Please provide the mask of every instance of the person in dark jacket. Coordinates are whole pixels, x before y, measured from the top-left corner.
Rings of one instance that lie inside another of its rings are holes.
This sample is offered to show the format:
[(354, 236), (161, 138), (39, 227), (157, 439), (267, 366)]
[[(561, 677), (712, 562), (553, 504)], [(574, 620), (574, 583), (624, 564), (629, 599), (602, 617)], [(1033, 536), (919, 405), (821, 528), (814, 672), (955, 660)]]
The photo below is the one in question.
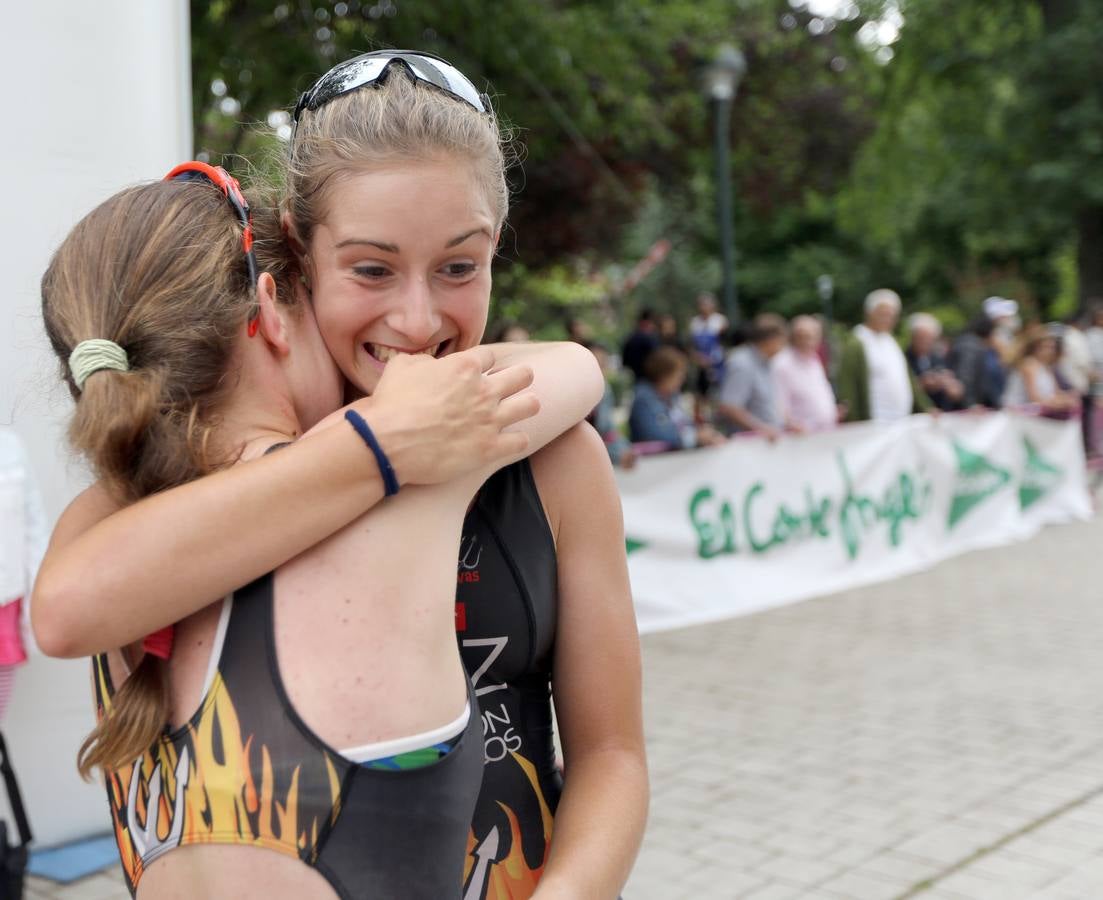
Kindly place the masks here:
[(1007, 376), (996, 342), (994, 320), (983, 314), (974, 321), (969, 329), (957, 338), (949, 354), (948, 363), (964, 389), (959, 402), (962, 408), (983, 407), (997, 410), (1001, 407)]
[(910, 316), (907, 321), (909, 340), (905, 356), (912, 374), (918, 380), (932, 402), (938, 409), (949, 411), (959, 408), (963, 393), (963, 387), (948, 365), (944, 352), (939, 347), (942, 329), (938, 319), (929, 313), (919, 312)]
[(651, 309), (645, 308), (640, 312), (635, 329), (626, 340), (622, 348), (622, 364), (632, 372), (637, 382), (643, 379), (643, 368), (645, 360), (660, 344), (660, 340), (654, 313)]

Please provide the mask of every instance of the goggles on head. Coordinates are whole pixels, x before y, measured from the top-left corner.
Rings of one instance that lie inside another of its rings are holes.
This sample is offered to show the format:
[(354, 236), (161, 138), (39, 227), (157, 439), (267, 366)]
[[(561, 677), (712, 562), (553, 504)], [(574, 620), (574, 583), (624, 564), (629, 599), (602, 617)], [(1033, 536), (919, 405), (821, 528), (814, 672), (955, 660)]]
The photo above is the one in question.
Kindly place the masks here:
[(293, 114), (293, 122), (296, 127), (304, 111), (314, 111), (334, 99), (359, 88), (384, 82), (392, 65), (400, 65), (416, 80), (432, 86), (468, 104), (481, 113), (492, 114), (492, 107), (488, 96), (478, 90), (466, 76), (447, 61), (428, 53), (400, 50), (380, 50), (363, 54), (339, 64), (318, 79), (312, 87), (301, 95)]
[[(204, 180), (209, 182), (219, 189), (227, 199), (243, 229), (243, 247), (250, 284), (255, 290), (258, 278), (257, 264), (253, 248), (254, 238), (251, 215), (248, 203), (237, 180), (221, 167), (217, 167), (198, 161), (189, 161), (176, 166), (164, 177), (164, 181), (180, 180), (185, 181)], [(259, 326), (259, 310), (248, 322), (248, 336), (255, 336)]]

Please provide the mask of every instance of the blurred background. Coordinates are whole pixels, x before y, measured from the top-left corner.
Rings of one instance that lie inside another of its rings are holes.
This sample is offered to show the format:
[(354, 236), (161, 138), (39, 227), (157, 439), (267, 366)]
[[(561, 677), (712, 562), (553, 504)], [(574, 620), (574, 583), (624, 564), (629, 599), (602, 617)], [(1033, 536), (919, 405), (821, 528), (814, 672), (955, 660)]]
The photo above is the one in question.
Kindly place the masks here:
[[(730, 178), (734, 289), (740, 319), (768, 309), (786, 315), (827, 312), (853, 323), (869, 286), (891, 283), (911, 307), (933, 312), (950, 331), (966, 325), (990, 294), (1017, 298), (1027, 318), (1060, 319), (1103, 290), (1103, 183), (1097, 170), (1103, 147), (1103, 23), (1094, 4), (1080, 0), (887, 0), (695, 0), (578, 2), (386, 0), (363, 2), (226, 0), (191, 3), (193, 121), (195, 152), (237, 171), (263, 162), (289, 135), (287, 110), (318, 73), (358, 51), (391, 46), (423, 49), (444, 56), (489, 90), (503, 119), (512, 125), (522, 161), (513, 171), (514, 203), (496, 277), (493, 318), (523, 319), (536, 337), (559, 337), (564, 316), (579, 315), (601, 335), (623, 329), (641, 306), (688, 316), (698, 290), (722, 291), (725, 277), (718, 214)], [(636, 279), (649, 253), (653, 270)]]

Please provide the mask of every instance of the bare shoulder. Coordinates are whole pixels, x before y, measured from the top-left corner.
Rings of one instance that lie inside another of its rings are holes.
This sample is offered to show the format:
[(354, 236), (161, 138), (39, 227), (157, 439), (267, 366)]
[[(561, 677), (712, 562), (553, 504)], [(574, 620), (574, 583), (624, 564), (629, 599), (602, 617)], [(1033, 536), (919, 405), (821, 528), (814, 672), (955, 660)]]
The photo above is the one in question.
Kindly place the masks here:
[(1032, 384), (1037, 380), (1037, 376), (1043, 367), (1039, 361), (1032, 357), (1025, 357), (1018, 365), (1018, 371), (1020, 375), (1028, 384)]
[(539, 490), (571, 490), (574, 485), (612, 478), (611, 466), (604, 443), (593, 427), (588, 422), (580, 422), (533, 455), (530, 460)]
[(607, 450), (601, 438), (589, 423), (581, 421), (530, 458), (534, 479), (550, 525), (558, 543), (559, 529), (566, 512), (579, 508), (579, 503), (592, 504), (611, 492), (616, 497), (615, 481)]
[(96, 482), (76, 496), (62, 513), (55, 527), (53, 542), (59, 544), (67, 543), (110, 515), (122, 508), (122, 504), (100, 482)]

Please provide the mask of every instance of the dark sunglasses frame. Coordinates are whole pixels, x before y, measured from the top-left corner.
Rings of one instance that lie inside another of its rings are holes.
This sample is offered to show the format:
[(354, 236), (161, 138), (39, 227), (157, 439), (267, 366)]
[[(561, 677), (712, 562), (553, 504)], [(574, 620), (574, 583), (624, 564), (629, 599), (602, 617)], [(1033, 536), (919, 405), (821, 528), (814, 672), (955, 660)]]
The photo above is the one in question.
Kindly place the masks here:
[[(297, 126), (303, 112), (314, 111), (334, 99), (359, 88), (381, 83), (386, 79), (392, 66), (398, 63), (417, 81), (430, 85), (471, 106), (481, 113), (493, 115), (493, 109), (488, 94), (479, 91), (467, 76), (446, 60), (429, 53), (404, 50), (380, 50), (363, 54), (339, 64), (320, 77), (311, 88), (301, 95), (293, 113), (293, 124)], [(293, 131), (291, 144), (295, 143)]]
[[(230, 175), (224, 168), (197, 161), (189, 161), (176, 166), (164, 177), (164, 181), (180, 180), (185, 181), (204, 180), (209, 182), (219, 189), (227, 199), (243, 229), (243, 247), (250, 283), (255, 290), (258, 280), (258, 269), (253, 247), (254, 235), (250, 208), (237, 180)], [(257, 312), (249, 321), (248, 330), (249, 336), (254, 336), (259, 326), (259, 307)]]

